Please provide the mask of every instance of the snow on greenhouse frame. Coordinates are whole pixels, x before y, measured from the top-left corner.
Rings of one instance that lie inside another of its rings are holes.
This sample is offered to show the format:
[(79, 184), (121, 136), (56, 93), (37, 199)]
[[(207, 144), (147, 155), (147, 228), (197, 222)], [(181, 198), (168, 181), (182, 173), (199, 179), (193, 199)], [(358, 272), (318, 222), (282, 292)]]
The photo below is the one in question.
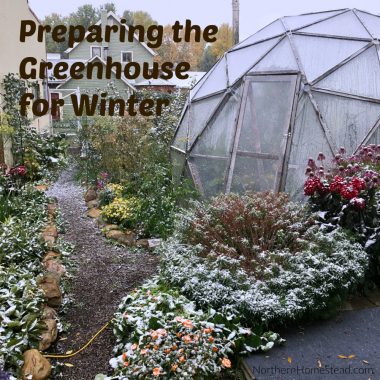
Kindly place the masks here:
[(228, 51), (191, 91), (172, 144), (171, 151), (175, 179), (184, 176), (191, 178), (200, 192), (207, 197), (221, 193), (271, 190), (288, 192), (293, 199), (301, 198), (303, 193), (304, 165), (308, 158), (317, 156), (320, 151), (326, 152), (326, 157), (331, 159), (340, 146), (344, 146), (348, 153), (354, 153), (361, 144), (380, 143), (380, 17), (367, 12), (354, 9), (338, 10), (284, 17), (273, 22)]

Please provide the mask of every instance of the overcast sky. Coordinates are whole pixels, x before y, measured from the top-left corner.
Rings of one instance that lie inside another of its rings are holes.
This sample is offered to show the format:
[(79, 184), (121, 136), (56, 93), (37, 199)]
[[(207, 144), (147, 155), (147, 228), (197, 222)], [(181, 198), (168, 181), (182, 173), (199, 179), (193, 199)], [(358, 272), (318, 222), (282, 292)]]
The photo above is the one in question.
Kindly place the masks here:
[[(356, 8), (379, 14), (380, 12), (379, 2), (374, 0), (316, 0), (312, 1), (304, 0), (240, 0), (241, 16), (241, 39), (245, 38), (254, 33), (260, 28), (281, 16), (298, 14), (316, 11), (346, 8)], [(195, 23), (203, 26), (209, 24), (219, 24), (231, 21), (231, 6), (232, 0), (113, 0), (117, 7), (117, 11), (121, 14), (126, 9), (148, 11), (160, 24), (171, 24), (178, 20), (190, 19)], [(29, 0), (30, 5), (37, 15), (41, 18), (48, 14), (55, 12), (66, 15), (76, 10), (78, 6), (90, 3), (97, 7), (106, 2), (112, 2), (112, 0), (48, 0)]]

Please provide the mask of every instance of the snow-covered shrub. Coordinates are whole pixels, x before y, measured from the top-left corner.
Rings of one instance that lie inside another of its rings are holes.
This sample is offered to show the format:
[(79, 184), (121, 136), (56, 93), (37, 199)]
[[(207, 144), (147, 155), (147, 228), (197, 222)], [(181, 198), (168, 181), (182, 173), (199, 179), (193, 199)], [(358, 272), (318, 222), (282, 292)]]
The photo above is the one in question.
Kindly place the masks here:
[(195, 203), (194, 212), (190, 214), (187, 225), (183, 226), (182, 230), (185, 240), (193, 245), (202, 244), (205, 253), (212, 251), (235, 258), (244, 257), (246, 269), (254, 269), (260, 259), (258, 252), (286, 249), (292, 252), (302, 249), (305, 245), (304, 236), (308, 228), (315, 223), (313, 219), (307, 217), (305, 208), (288, 201), (288, 196), (284, 194), (274, 194), (273, 192), (261, 193), (249, 192), (243, 195), (232, 194), (216, 196), (209, 204), (199, 202)]
[(117, 338), (117, 345), (115, 349), (115, 357), (109, 362), (114, 369), (114, 379), (151, 379), (157, 377), (164, 379), (215, 378), (221, 371), (230, 369), (232, 365), (230, 360), (234, 354), (255, 351), (259, 349), (268, 350), (276, 343), (283, 342), (276, 333), (269, 332), (256, 334), (249, 329), (243, 328), (233, 314), (221, 314), (212, 309), (206, 312), (195, 308), (195, 304), (173, 289), (166, 288), (159, 284), (159, 279), (155, 278), (147, 283), (124, 298), (115, 317), (114, 332)]
[(332, 163), (326, 164), (324, 154), (320, 153), (316, 161), (310, 158), (306, 172), (308, 177), (304, 185), (305, 195), (309, 196), (309, 202), (312, 208), (318, 215), (318, 222), (328, 231), (340, 226), (351, 231), (371, 256), (371, 271), (375, 274), (380, 275), (380, 158), (380, 146), (371, 145), (360, 148), (356, 154), (348, 156), (343, 148), (336, 154)]
[(161, 256), (160, 277), (170, 286), (178, 287), (182, 293), (203, 309), (213, 307), (221, 313), (234, 313), (241, 315), (243, 323), (253, 326), (264, 324), (275, 325), (309, 317), (316, 317), (328, 311), (332, 312), (345, 298), (351, 287), (355, 286), (363, 279), (368, 263), (367, 255), (360, 244), (350, 241), (344, 231), (339, 228), (329, 234), (320, 232), (317, 226), (312, 226), (304, 233), (302, 248), (294, 251), (285, 248), (268, 251), (256, 251), (248, 271), (246, 256), (232, 258), (213, 249), (206, 251), (204, 246), (184, 244), (176, 239), (169, 240), (160, 249)]

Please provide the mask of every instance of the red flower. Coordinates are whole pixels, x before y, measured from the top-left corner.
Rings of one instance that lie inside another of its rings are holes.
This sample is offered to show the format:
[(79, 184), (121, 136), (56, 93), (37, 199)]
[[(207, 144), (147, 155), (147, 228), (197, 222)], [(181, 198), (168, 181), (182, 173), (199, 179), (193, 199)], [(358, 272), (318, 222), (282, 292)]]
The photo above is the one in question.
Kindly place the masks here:
[(353, 177), (351, 181), (351, 185), (359, 191), (359, 192), (365, 189), (366, 187), (366, 183), (364, 179), (356, 177)]
[(306, 181), (304, 185), (304, 194), (307, 196), (311, 196), (315, 194), (315, 192), (322, 194), (326, 193), (328, 190), (323, 184), (320, 179), (321, 178), (313, 177), (309, 177)]
[(350, 200), (357, 197), (359, 195), (359, 191), (353, 186), (350, 184), (351, 185), (346, 185), (342, 187), (340, 193), (342, 197), (348, 200)]
[(358, 197), (351, 199), (350, 204), (354, 206), (357, 209), (362, 210), (364, 209), (366, 204), (364, 199), (362, 198), (356, 198)]
[(333, 182), (330, 183), (329, 188), (331, 192), (336, 193), (340, 193), (341, 190), (345, 183), (345, 181), (342, 177), (338, 176), (335, 176)]

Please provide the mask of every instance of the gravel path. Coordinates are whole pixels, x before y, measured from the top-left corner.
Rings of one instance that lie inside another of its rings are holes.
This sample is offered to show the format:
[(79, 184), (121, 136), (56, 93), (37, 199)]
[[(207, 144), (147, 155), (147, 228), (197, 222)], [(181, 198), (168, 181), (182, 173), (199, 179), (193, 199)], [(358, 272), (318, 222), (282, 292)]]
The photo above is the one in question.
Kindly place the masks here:
[[(133, 253), (124, 248), (117, 247), (108, 243), (101, 233), (95, 222), (86, 216), (87, 209), (83, 197), (83, 188), (79, 187), (74, 179), (75, 169), (69, 169), (61, 174), (60, 179), (48, 190), (48, 195), (57, 198), (67, 226), (64, 239), (76, 246), (72, 258), (78, 267), (74, 277), (70, 282), (70, 296), (73, 302), (64, 318), (70, 325), (66, 340), (57, 342), (55, 349), (57, 352), (64, 353), (69, 350), (76, 350), (83, 346), (105, 323), (111, 319), (122, 298), (133, 288), (154, 274), (157, 267), (158, 259), (155, 255), (147, 253)], [(108, 329), (84, 351), (76, 357), (69, 359), (64, 363), (72, 363), (73, 367), (64, 366), (62, 379), (71, 380), (93, 380), (96, 374), (101, 373), (106, 374), (109, 370), (108, 364), (114, 344), (114, 339), (111, 329)]]

